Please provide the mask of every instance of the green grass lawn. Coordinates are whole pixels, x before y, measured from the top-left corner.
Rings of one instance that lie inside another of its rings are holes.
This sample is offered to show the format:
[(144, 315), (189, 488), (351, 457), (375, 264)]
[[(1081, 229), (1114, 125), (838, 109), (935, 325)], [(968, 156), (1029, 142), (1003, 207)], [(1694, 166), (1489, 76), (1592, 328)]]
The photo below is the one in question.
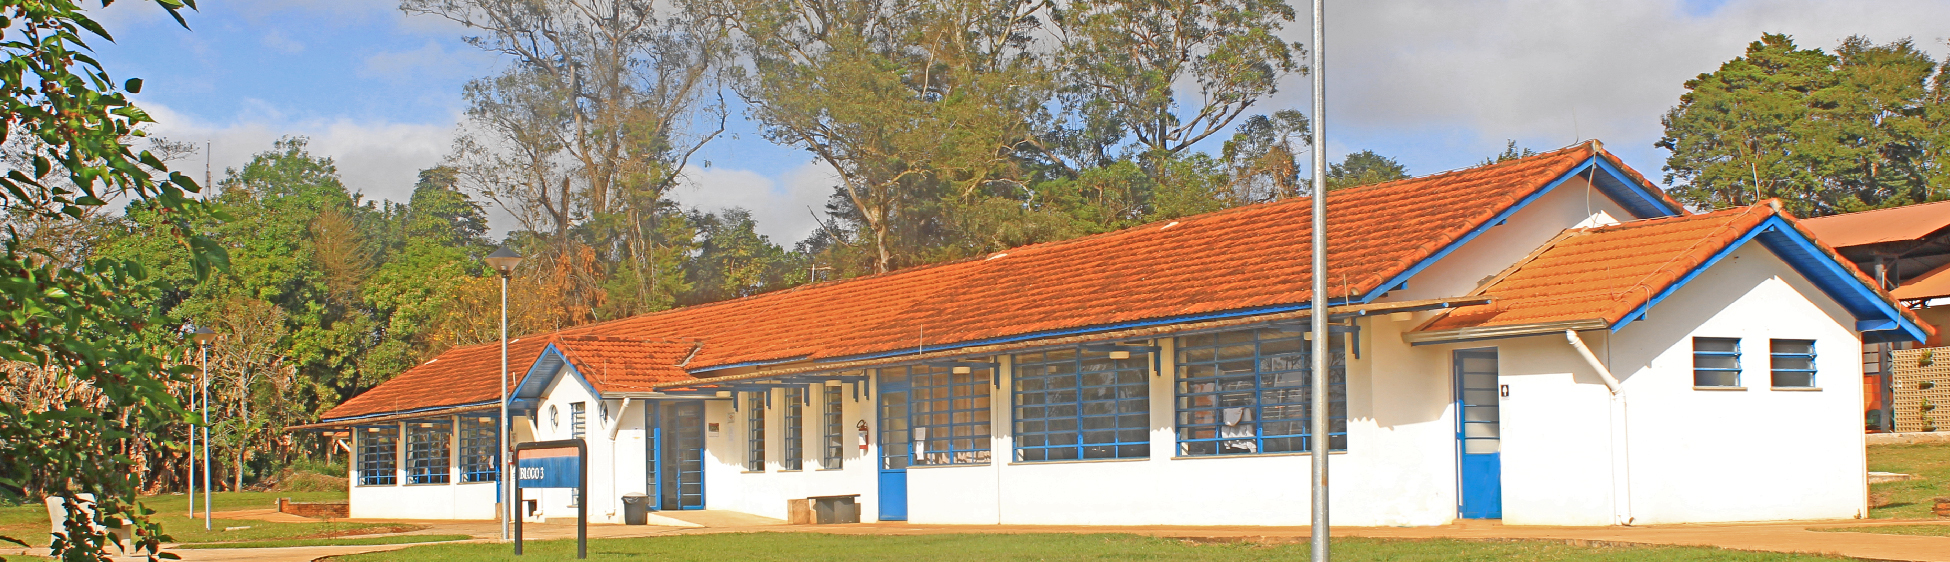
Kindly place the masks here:
[(1884, 526), (1849, 527), (1837, 528), (1822, 528), (1814, 530), (1826, 532), (1848, 532), (1924, 536), (1950, 536), (1950, 525), (1888, 525)]
[(1932, 498), (1950, 496), (1950, 444), (1936, 443), (1932, 444), (1889, 445), (1870, 446), (1867, 450), (1868, 466), (1869, 471), (1902, 473), (1916, 476), (1914, 480), (1872, 485), (1872, 493), (1889, 496), (1890, 504), (1871, 509), (1871, 518), (1909, 518), (1932, 519), (1936, 517), (1931, 513)]
[[(1194, 543), (1190, 541), (1117, 534), (963, 534), (896, 536), (837, 535), (804, 533), (755, 533), (691, 535), (589, 541), (589, 560), (612, 560), (836, 562), (915, 562), (983, 560), (1090, 561), (1122, 560), (1171, 561), (1216, 561), (1305, 560), (1309, 550), (1307, 544)], [(1731, 561), (1735, 562), (1845, 560), (1833, 557), (1745, 552), (1706, 548), (1658, 547), (1576, 547), (1558, 543), (1531, 541), (1485, 542), (1442, 540), (1335, 539), (1334, 558), (1338, 561), (1428, 562), (1514, 560), (1532, 561), (1649, 562)], [(328, 558), (335, 562), (416, 561), (487, 561), (532, 562), (575, 559), (574, 540), (528, 542), (523, 557), (515, 557), (508, 544), (474, 543), (419, 546), (394, 551)]]
[[(153, 512), (150, 519), (159, 523), (174, 542), (197, 542), (310, 538), (319, 538), (350, 534), (366, 534), (412, 530), (422, 527), (408, 525), (330, 522), (302, 523), (283, 523), (254, 520), (212, 520), (213, 530), (205, 531), (201, 517), (201, 495), (198, 504), (198, 518), (187, 517), (187, 496), (176, 494), (140, 498), (141, 503)], [(0, 535), (14, 537), (35, 546), (45, 546), (49, 543), (47, 514), (45, 506), (37, 503), (0, 508)], [(277, 497), (288, 497), (296, 501), (344, 501), (346, 492), (220, 492), (211, 495), (212, 511), (274, 508)], [(223, 527), (250, 526), (250, 529), (225, 532)]]
[(474, 537), (469, 535), (457, 534), (433, 534), (431, 535), (396, 535), (339, 539), (298, 539), (192, 544), (179, 547), (185, 549), (274, 548), (309, 546), (332, 546), (379, 545), (466, 540)]

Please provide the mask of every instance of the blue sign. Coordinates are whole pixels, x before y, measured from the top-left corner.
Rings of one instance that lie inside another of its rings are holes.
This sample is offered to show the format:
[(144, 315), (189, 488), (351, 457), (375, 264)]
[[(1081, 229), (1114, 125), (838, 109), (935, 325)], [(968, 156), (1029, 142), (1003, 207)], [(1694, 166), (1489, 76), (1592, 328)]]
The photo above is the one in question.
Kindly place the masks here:
[(521, 451), (517, 461), (517, 485), (521, 488), (578, 488), (579, 462), (578, 450), (571, 448)]

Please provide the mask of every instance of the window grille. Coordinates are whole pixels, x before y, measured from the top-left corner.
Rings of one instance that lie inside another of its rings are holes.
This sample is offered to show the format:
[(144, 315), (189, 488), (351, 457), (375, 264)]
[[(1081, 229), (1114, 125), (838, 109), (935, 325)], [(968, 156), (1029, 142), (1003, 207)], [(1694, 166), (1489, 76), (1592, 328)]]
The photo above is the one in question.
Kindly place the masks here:
[(572, 438), (584, 438), (586, 434), (586, 404), (583, 402), (575, 402), (571, 404), (571, 414)]
[(1772, 339), (1770, 343), (1771, 386), (1784, 388), (1793, 387), (1814, 387), (1816, 380), (1815, 349), (1813, 340), (1798, 340)]
[(843, 465), (845, 427), (843, 412), (843, 401), (842, 387), (838, 386), (822, 386), (823, 406), (822, 414), (824, 427), (821, 466), (826, 469), (841, 469)]
[(474, 416), (464, 416), (460, 419), (459, 434), (459, 465), (462, 483), (479, 482), (492, 482), (498, 480), (499, 453), (499, 439), (498, 426), (494, 417)]
[(1015, 454), (1018, 461), (1042, 461), (1117, 458), (1143, 458), (1149, 456), (1148, 357), (1113, 359), (1105, 351), (1085, 351), (1081, 347), (1015, 355), (1012, 380)]
[(1721, 338), (1693, 337), (1694, 387), (1740, 387), (1740, 363), (1739, 338)]
[(989, 462), (991, 451), (990, 400), (992, 369), (984, 366), (972, 366), (970, 373), (955, 374), (950, 367), (917, 365), (894, 369), (907, 371), (910, 382), (910, 437), (914, 445), (913, 465), (985, 464)]
[(394, 425), (364, 428), (359, 440), (359, 484), (368, 486), (377, 485), (397, 485), (398, 426)]
[(453, 426), (446, 420), (432, 421), (407, 421), (407, 476), (409, 484), (445, 484), (450, 482), (450, 467)]
[(761, 472), (765, 470), (766, 437), (765, 432), (765, 396), (769, 391), (763, 392), (752, 392), (747, 394), (747, 415), (748, 449), (746, 461), (746, 471)]
[[(1311, 419), (1311, 342), (1303, 337), (1304, 332), (1285, 332), (1274, 329), (1251, 329), (1178, 338), (1176, 399), (1178, 454), (1185, 456), (1223, 455), (1312, 451)], [(1344, 334), (1333, 333), (1329, 341), (1329, 450), (1346, 450), (1346, 383)]]
[(804, 445), (804, 403), (806, 399), (806, 389), (801, 387), (784, 388), (783, 397), (783, 434), (782, 443), (784, 449), (781, 461), (782, 470), (799, 470), (803, 469)]

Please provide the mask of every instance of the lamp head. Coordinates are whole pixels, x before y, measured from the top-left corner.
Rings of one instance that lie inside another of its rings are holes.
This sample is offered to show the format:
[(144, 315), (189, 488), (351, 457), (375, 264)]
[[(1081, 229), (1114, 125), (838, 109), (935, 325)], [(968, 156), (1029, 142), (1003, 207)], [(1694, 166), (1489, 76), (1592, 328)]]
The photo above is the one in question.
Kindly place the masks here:
[(492, 253), (485, 257), (484, 261), (499, 274), (504, 277), (508, 277), (524, 258), (505, 246), (501, 246)]
[(194, 326), (190, 334), (192, 340), (199, 345), (207, 345), (216, 338), (216, 333), (208, 328), (201, 326)]

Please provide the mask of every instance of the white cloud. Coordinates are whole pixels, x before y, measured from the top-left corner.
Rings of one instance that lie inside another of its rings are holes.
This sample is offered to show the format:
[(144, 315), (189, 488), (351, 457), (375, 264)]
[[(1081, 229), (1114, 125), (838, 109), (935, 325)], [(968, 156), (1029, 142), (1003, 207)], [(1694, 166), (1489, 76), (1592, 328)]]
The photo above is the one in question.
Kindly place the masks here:
[[(1380, 145), (1407, 152), (1424, 151), (1432, 162), (1411, 170), (1418, 175), (1469, 164), (1499, 150), (1507, 137), (1540, 150), (1567, 145), (1579, 138), (1599, 138), (1650, 174), (1666, 154), (1650, 146), (1662, 133), (1658, 118), (1679, 100), (1684, 81), (1735, 57), (1764, 32), (1787, 33), (1803, 48), (1832, 49), (1842, 38), (1860, 33), (1881, 44), (1907, 37), (1942, 61), (1946, 52), (1941, 22), (1950, 20), (1950, 2), (1899, 0), (1865, 3), (1806, 0), (1732, 0), (1707, 13), (1694, 15), (1677, 0), (1610, 2), (1515, 0), (1464, 2), (1382, 2), (1333, 0), (1328, 7), (1327, 66), (1330, 156)], [(1308, 78), (1295, 76), (1259, 111), (1308, 106)], [(1310, 26), (1304, 17), (1284, 30), (1290, 40), (1307, 40)]]
[[(287, 122), (276, 109), (260, 102), (231, 123), (208, 123), (186, 116), (154, 102), (143, 105), (159, 121), (150, 130), (153, 135), (203, 146), (204, 141), (211, 141), (209, 160), (214, 176), (220, 180), (226, 168), (241, 167), (255, 154), (270, 150), (274, 141), (285, 136), (304, 136), (310, 139), (308, 150), (314, 155), (332, 158), (347, 189), (369, 198), (407, 202), (420, 170), (439, 164), (448, 151), (455, 128), (450, 126), (339, 119)], [(204, 165), (202, 153), (188, 160), (170, 163), (173, 169), (196, 174)]]
[(260, 37), (260, 43), (269, 48), (286, 53), (298, 53), (306, 50), (304, 44), (287, 36), (280, 30), (273, 29)]
[(759, 233), (767, 236), (775, 243), (787, 248), (811, 234), (818, 225), (812, 213), (818, 212), (824, 221), (824, 205), (836, 184), (831, 170), (824, 166), (809, 162), (788, 171), (777, 180), (749, 170), (718, 168), (692, 170), (671, 197), (680, 204), (708, 211), (715, 211), (732, 207), (741, 207), (751, 211)]
[(429, 40), (421, 47), (415, 50), (378, 53), (367, 57), (359, 71), (360, 76), (386, 79), (397, 82), (405, 82), (430, 77), (449, 78), (481, 75), (496, 62), (495, 56), (476, 49), (468, 48), (451, 51), (438, 41)]

